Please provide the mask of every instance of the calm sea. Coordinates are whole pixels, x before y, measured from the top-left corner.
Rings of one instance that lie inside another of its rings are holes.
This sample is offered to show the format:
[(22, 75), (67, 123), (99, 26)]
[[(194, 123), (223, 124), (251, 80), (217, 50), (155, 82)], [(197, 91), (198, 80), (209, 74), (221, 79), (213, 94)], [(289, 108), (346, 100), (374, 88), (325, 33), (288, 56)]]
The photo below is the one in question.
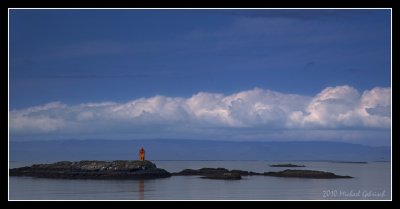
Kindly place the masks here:
[[(366, 164), (321, 162), (290, 162), (296, 164), (301, 164), (308, 167), (296, 169), (307, 169), (333, 172), (339, 175), (349, 175), (356, 178), (350, 179), (315, 179), (285, 178), (261, 176), (249, 176), (237, 181), (202, 179), (196, 176), (174, 176), (170, 178), (150, 180), (69, 180), (22, 177), (9, 177), (9, 200), (16, 200), (233, 200), (339, 200), (346, 199), (369, 200), (391, 200), (391, 164), (387, 162), (373, 162)], [(257, 161), (153, 161), (159, 167), (171, 172), (181, 171), (186, 168), (197, 169), (205, 167), (221, 167), (229, 169), (236, 169), (259, 172), (284, 170), (285, 168), (268, 167), (277, 162)], [(26, 162), (10, 162), (10, 168), (33, 164)]]

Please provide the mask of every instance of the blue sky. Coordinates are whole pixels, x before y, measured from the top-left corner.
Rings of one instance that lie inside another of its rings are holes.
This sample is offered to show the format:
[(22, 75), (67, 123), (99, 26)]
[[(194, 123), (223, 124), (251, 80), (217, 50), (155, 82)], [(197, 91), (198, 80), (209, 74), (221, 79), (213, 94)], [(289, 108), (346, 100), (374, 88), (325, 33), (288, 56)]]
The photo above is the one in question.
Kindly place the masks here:
[[(292, 139), (302, 131), (301, 138), (336, 140), (375, 144), (388, 144), (390, 140), (390, 94), (391, 88), (390, 46), (390, 10), (10, 10), (10, 84), (11, 136), (17, 138), (32, 136), (55, 138), (72, 137), (150, 138), (169, 137), (210, 138), (223, 139), (239, 136), (237, 140)], [(119, 114), (128, 116), (125, 118), (114, 118)], [(85, 120), (104, 121), (94, 123)], [(308, 132), (321, 133), (313, 136)]]

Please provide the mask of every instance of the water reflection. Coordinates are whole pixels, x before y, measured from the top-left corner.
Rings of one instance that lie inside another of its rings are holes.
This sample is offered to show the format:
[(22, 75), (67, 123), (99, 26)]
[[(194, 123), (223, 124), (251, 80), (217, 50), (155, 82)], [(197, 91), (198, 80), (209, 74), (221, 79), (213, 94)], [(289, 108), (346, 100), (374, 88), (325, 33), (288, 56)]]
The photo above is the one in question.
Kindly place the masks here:
[(144, 180), (139, 180), (139, 185), (138, 183), (139, 187), (139, 191), (138, 189), (139, 193), (139, 200), (144, 200)]

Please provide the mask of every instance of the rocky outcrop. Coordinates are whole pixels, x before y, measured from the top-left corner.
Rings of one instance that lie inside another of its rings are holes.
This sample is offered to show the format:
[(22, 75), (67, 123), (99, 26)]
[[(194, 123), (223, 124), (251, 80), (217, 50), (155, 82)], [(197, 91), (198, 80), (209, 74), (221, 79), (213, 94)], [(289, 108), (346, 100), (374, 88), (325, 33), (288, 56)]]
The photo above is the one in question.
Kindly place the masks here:
[(283, 177), (288, 177), (307, 178), (313, 178), (324, 179), (343, 178), (354, 178), (350, 176), (342, 176), (334, 174), (335, 173), (321, 171), (309, 170), (295, 170), (287, 169), (287, 170), (276, 172), (266, 172), (262, 175), (268, 176)]
[(18, 168), (10, 169), (9, 176), (25, 176), (49, 178), (83, 179), (149, 179), (170, 177), (172, 175), (163, 169), (157, 168), (155, 164), (149, 161), (132, 161), (120, 160), (118, 161), (81, 161), (77, 162), (63, 161), (50, 164), (35, 164), (31, 166)]
[(185, 169), (181, 171), (176, 173), (172, 173), (172, 175), (182, 176), (186, 176), (197, 175), (201, 176), (213, 174), (220, 173), (226, 173), (230, 171), (224, 168), (202, 168), (197, 170), (191, 169)]
[(290, 164), (273, 164), (275, 165), (270, 165), (270, 167), (306, 167), (304, 165), (300, 165)]
[(233, 180), (240, 180), (241, 176), (256, 175), (261, 175), (260, 173), (238, 170), (233, 170), (229, 171), (228, 169), (222, 168), (202, 168), (197, 170), (191, 169), (186, 169), (176, 173), (172, 173), (172, 175), (179, 176), (201, 176), (201, 178), (208, 179), (214, 179)]
[(82, 179), (150, 179), (170, 177), (171, 175), (178, 176), (201, 176), (201, 178), (209, 179), (240, 180), (243, 176), (262, 175), (266, 176), (285, 177), (312, 178), (328, 179), (335, 178), (354, 178), (350, 176), (342, 176), (328, 172), (309, 170), (287, 170), (276, 172), (271, 172), (259, 173), (240, 170), (230, 170), (223, 168), (204, 168), (196, 170), (192, 169), (186, 169), (176, 173), (170, 173), (163, 169), (157, 168), (155, 164), (149, 161), (130, 161), (122, 160), (118, 161), (83, 161), (75, 162), (65, 161), (49, 164), (35, 164), (31, 166), (9, 169), (9, 176), (26, 176), (48, 178)]

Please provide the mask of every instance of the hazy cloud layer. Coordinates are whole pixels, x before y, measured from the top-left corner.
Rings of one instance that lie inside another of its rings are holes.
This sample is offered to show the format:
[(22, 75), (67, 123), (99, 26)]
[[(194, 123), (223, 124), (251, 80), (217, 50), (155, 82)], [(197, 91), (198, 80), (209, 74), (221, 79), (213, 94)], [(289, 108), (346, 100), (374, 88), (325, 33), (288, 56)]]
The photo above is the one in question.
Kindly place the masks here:
[(88, 103), (71, 106), (58, 102), (17, 110), (11, 110), (9, 122), (10, 134), (15, 136), (28, 135), (63, 135), (120, 134), (164, 136), (174, 137), (180, 134), (209, 136), (232, 135), (239, 133), (243, 135), (256, 135), (261, 138), (267, 134), (271, 136), (276, 136), (283, 132), (290, 135), (290, 131), (299, 131), (309, 130), (326, 131), (332, 134), (332, 130), (374, 130), (389, 129), (391, 124), (391, 89), (378, 87), (361, 92), (349, 86), (327, 87), (314, 97), (292, 94), (286, 94), (274, 91), (258, 88), (229, 95), (225, 95), (216, 93), (200, 92), (188, 98), (160, 96), (136, 99), (125, 103), (106, 102), (100, 103)]

